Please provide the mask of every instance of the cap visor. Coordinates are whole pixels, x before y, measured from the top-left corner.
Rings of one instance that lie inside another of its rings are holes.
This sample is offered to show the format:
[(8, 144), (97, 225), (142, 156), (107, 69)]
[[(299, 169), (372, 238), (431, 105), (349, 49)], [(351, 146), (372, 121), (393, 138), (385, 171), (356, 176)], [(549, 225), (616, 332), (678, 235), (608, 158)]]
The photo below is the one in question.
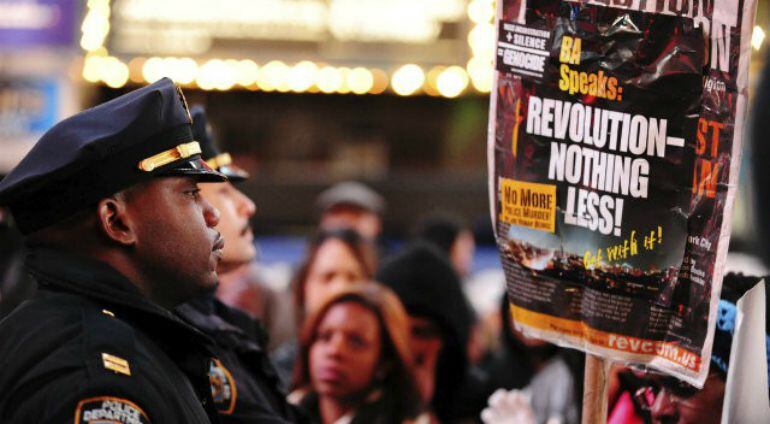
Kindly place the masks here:
[(192, 177), (201, 182), (223, 182), (228, 181), (228, 177), (224, 174), (217, 171), (208, 166), (200, 157), (194, 157), (196, 158), (175, 163), (171, 167), (166, 169), (159, 173), (159, 175), (170, 176), (183, 176)]
[(218, 171), (227, 177), (230, 182), (235, 183), (243, 182), (250, 177), (249, 173), (238, 167), (233, 165), (226, 165), (218, 168)]

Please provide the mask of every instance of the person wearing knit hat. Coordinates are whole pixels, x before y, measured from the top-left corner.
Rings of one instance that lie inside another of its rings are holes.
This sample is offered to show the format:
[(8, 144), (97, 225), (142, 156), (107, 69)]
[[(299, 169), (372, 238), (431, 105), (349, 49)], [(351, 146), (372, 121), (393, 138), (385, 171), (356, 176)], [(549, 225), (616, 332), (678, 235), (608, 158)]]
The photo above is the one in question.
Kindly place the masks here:
[(474, 235), (463, 220), (458, 216), (444, 212), (433, 212), (420, 220), (413, 231), (413, 237), (417, 240), (422, 240), (433, 243), (445, 253), (456, 271), (462, 279), (469, 276), (472, 268), (475, 249)]
[(385, 210), (385, 201), (383, 197), (368, 186), (356, 181), (345, 181), (336, 184), (320, 193), (316, 201), (316, 205), (321, 214), (319, 226), (321, 230), (333, 230), (341, 228), (348, 228), (356, 230), (363, 238), (375, 243), (382, 230), (382, 216)]
[(461, 386), (465, 383), (469, 367), (467, 352), (467, 346), (475, 316), (461, 289), (459, 278), (446, 258), (435, 246), (425, 243), (416, 243), (385, 261), (375, 276), (375, 280), (389, 286), (398, 296), (404, 305), (410, 317), (412, 349), (415, 356), (421, 393), (442, 422), (451, 422), (456, 419), (461, 402), (457, 402)]

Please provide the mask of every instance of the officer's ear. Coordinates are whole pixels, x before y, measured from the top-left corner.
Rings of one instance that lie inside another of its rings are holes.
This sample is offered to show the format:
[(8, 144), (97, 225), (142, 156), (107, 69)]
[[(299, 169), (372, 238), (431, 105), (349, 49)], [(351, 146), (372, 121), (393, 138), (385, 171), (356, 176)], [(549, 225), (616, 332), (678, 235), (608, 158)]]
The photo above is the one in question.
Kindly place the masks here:
[(99, 200), (97, 212), (99, 220), (99, 225), (104, 234), (110, 239), (120, 244), (128, 246), (136, 244), (136, 235), (130, 223), (129, 217), (127, 213), (127, 207), (125, 197), (122, 193), (118, 193), (110, 197)]

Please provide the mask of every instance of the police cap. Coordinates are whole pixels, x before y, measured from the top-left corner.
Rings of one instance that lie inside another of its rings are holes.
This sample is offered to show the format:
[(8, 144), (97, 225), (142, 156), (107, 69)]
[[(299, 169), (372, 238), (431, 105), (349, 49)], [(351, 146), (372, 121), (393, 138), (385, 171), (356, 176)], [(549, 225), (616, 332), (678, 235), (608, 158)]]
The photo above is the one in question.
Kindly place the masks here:
[(233, 164), (232, 159), (229, 153), (224, 153), (219, 150), (211, 127), (208, 122), (204, 107), (199, 105), (193, 105), (191, 108), (191, 115), (193, 120), (192, 129), (194, 139), (200, 143), (202, 152), (201, 156), (211, 168), (216, 170), (225, 175), (231, 182), (236, 183), (246, 180), (250, 176), (247, 172)]
[(59, 222), (95, 204), (101, 199), (151, 178), (167, 176), (191, 176), (201, 181), (227, 181), (225, 176), (209, 167), (201, 158), (199, 144), (193, 140), (191, 128), (192, 121), (182, 92), (169, 78), (164, 79), (77, 114), (60, 122), (46, 132), (19, 164), (0, 182), (0, 206), (9, 206), (20, 230), (27, 234)]

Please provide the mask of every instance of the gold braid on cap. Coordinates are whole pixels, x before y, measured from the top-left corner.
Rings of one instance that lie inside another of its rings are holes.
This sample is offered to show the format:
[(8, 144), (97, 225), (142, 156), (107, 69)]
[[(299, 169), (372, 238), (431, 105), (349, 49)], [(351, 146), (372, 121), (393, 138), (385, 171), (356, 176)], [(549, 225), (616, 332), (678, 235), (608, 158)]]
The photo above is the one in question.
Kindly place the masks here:
[(221, 167), (229, 165), (232, 163), (232, 159), (230, 153), (222, 153), (206, 161), (207, 165), (216, 170), (217, 170)]
[(192, 142), (181, 144), (171, 149), (162, 152), (147, 158), (139, 162), (138, 166), (140, 170), (147, 172), (151, 172), (155, 169), (176, 161), (180, 159), (184, 159), (197, 154), (201, 154), (201, 149), (199, 143), (193, 140)]

